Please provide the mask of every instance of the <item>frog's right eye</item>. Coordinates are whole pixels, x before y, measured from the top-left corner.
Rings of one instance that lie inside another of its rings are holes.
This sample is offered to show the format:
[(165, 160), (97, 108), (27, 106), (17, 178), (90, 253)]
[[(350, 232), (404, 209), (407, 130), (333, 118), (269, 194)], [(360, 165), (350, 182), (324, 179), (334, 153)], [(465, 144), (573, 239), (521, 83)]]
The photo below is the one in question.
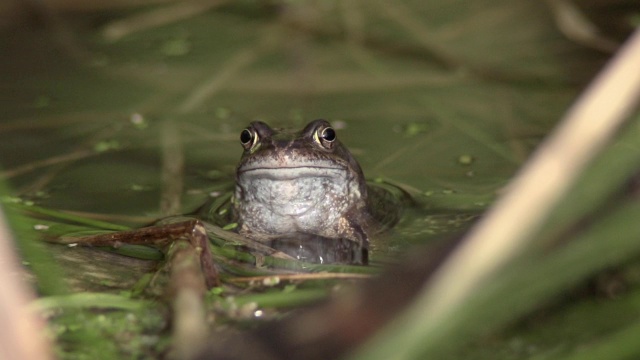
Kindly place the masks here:
[(249, 129), (245, 129), (241, 132), (240, 136), (240, 140), (242, 144), (243, 145), (247, 145), (252, 141), (253, 137), (253, 136), (250, 130)]
[(241, 132), (240, 136), (240, 140), (243, 147), (248, 150), (249, 149), (258, 141), (258, 136), (257, 132), (253, 129), (251, 128), (246, 128)]

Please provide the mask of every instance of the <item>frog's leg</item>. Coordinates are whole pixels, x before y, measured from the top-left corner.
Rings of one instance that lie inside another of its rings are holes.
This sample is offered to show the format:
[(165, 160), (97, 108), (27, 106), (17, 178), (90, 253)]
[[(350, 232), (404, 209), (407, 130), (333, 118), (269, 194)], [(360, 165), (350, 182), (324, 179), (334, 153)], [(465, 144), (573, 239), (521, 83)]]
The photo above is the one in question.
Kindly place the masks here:
[(157, 225), (128, 231), (124, 231), (73, 238), (57, 239), (56, 243), (75, 243), (82, 246), (108, 246), (117, 247), (123, 244), (150, 245), (161, 248), (165, 254), (171, 267), (172, 278), (187, 278), (191, 281), (195, 277), (201, 277), (204, 282), (204, 287), (209, 288), (219, 285), (219, 278), (209, 247), (209, 240), (202, 222), (196, 219)]

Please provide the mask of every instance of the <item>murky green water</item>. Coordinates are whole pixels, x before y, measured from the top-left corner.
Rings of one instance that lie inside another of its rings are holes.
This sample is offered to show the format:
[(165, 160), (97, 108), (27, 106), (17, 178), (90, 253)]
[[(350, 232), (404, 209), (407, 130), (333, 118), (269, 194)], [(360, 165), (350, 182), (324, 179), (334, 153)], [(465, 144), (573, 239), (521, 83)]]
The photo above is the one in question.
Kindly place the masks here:
[[(462, 230), (488, 206), (550, 128), (600, 60), (567, 43), (554, 30), (541, 5), (524, 2), (503, 2), (495, 8), (509, 12), (495, 27), (478, 25), (484, 30), (457, 37), (453, 19), (449, 25), (440, 23), (428, 8), (409, 4), (444, 48), (431, 48), (426, 34), (402, 21), (364, 10), (367, 26), (353, 33), (324, 31), (332, 26), (297, 27), (309, 17), (338, 27), (334, 9), (311, 13), (277, 15), (241, 5), (204, 13), (182, 21), (135, 33), (113, 42), (105, 38), (105, 29), (130, 14), (92, 12), (79, 17), (71, 14), (61, 20), (74, 36), (66, 39), (60, 29), (25, 25), (20, 30), (1, 33), (0, 76), (3, 114), (0, 124), (0, 164), (15, 196), (44, 208), (71, 211), (119, 224), (140, 226), (162, 216), (161, 199), (168, 182), (161, 179), (172, 149), (182, 161), (180, 213), (189, 213), (213, 196), (230, 190), (240, 153), (239, 132), (251, 121), (258, 118), (275, 126), (299, 128), (314, 118), (328, 118), (338, 130), (338, 135), (359, 161), (368, 179), (388, 181), (411, 192), (417, 204), (406, 207), (397, 227), (372, 246), (373, 259), (385, 264), (412, 245), (428, 243)], [(104, 257), (94, 250), (81, 250), (52, 245), (51, 252), (65, 268), (91, 273), (90, 265), (114, 266), (114, 255)], [(125, 271), (122, 284), (116, 276), (101, 279), (72, 276), (73, 287), (108, 292), (133, 286)], [(461, 28), (474, 17), (473, 9), (438, 7), (441, 16), (457, 13)], [(154, 262), (130, 262), (134, 277), (148, 272)], [(139, 332), (159, 332), (164, 323), (140, 324)], [(176, 130), (166, 133), (166, 123), (172, 123)], [(127, 267), (124, 259), (114, 267)], [(520, 19), (537, 18), (529, 24)]]

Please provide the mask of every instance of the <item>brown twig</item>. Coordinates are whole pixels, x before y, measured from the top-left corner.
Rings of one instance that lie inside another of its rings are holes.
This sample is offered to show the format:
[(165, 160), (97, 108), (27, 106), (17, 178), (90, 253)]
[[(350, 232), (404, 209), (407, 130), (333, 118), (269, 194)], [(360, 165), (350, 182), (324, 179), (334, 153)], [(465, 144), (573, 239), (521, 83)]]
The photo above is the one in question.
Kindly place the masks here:
[(116, 248), (125, 244), (142, 245), (153, 246), (168, 249), (176, 241), (182, 239), (187, 239), (190, 243), (192, 247), (198, 251), (199, 263), (202, 263), (202, 272), (207, 289), (219, 285), (219, 281), (218, 277), (209, 248), (208, 237), (203, 225), (199, 220), (193, 219), (190, 220), (163, 224), (127, 231), (122, 231), (79, 237), (69, 236), (65, 236), (47, 240), (51, 242), (61, 244), (80, 244), (84, 246), (111, 246)]
[[(171, 356), (177, 359), (189, 359), (195, 356), (204, 345), (208, 334), (205, 314), (204, 297), (207, 287), (218, 285), (218, 277), (209, 248), (208, 237), (204, 227), (199, 220), (191, 220), (186, 222), (169, 224), (162, 227), (168, 228), (186, 226), (177, 238), (173, 238), (167, 252), (167, 261), (170, 267), (170, 285), (167, 290), (170, 296), (173, 315), (172, 340), (173, 345)], [(162, 181), (163, 187), (160, 210), (165, 216), (176, 215), (181, 211), (181, 200), (183, 188), (184, 154), (179, 131), (175, 123), (171, 120), (167, 120), (162, 126)]]
[[(172, 323), (172, 344), (171, 357), (177, 359), (190, 359), (195, 356), (205, 343), (208, 336), (208, 331), (206, 321), (206, 313), (203, 302), (204, 295), (206, 291), (201, 270), (201, 264), (198, 260), (203, 249), (195, 247), (187, 239), (180, 239), (172, 243), (167, 255), (167, 260), (170, 264), (171, 272), (168, 293), (171, 298), (173, 314)], [(204, 251), (210, 251), (206, 247)]]

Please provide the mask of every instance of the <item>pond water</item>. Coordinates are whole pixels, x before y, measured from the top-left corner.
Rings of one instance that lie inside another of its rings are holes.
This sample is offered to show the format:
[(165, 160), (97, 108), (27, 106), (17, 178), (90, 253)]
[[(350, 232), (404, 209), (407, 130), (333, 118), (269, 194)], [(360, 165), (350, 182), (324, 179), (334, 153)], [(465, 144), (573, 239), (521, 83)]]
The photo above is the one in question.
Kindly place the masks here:
[[(118, 222), (140, 226), (161, 215), (163, 161), (167, 159), (162, 125), (170, 121), (175, 130), (171, 135), (179, 144), (177, 158), (183, 162), (180, 212), (189, 213), (212, 196), (230, 191), (236, 165), (242, 150), (238, 140), (240, 131), (253, 119), (261, 119), (280, 127), (299, 128), (313, 118), (326, 118), (333, 122), (341, 139), (352, 150), (370, 181), (387, 181), (411, 192), (420, 205), (405, 209), (403, 218), (396, 231), (398, 241), (391, 239), (387, 249), (427, 240), (433, 235), (454, 231), (473, 215), (486, 208), (541, 134), (528, 134), (522, 139), (491, 139), (491, 132), (501, 131), (476, 120), (477, 111), (488, 112), (509, 100), (490, 98), (486, 91), (456, 79), (455, 75), (444, 84), (428, 84), (414, 83), (408, 79), (391, 91), (386, 91), (384, 78), (377, 84), (364, 84), (355, 89), (311, 90), (309, 94), (298, 94), (301, 90), (315, 85), (353, 86), (353, 82), (341, 83), (339, 70), (331, 80), (321, 78), (291, 83), (283, 88), (278, 77), (292, 77), (285, 69), (260, 68), (258, 64), (251, 65), (247, 71), (256, 78), (267, 77), (258, 82), (242, 71), (222, 89), (187, 113), (178, 109), (197, 89), (178, 92), (130, 76), (168, 78), (198, 60), (189, 57), (174, 59), (162, 54), (142, 65), (140, 59), (122, 59), (113, 43), (102, 49), (114, 52), (101, 64), (75, 63), (44, 31), (10, 38), (5, 83), (16, 84), (15, 101), (8, 105), (9, 114), (0, 128), (0, 150), (6, 175), (18, 195), (47, 208), (99, 214)], [(463, 93), (476, 100), (460, 102), (452, 91)], [(506, 96), (511, 90), (493, 85), (491, 90)], [(333, 50), (321, 47), (317, 50), (325, 54)], [(207, 86), (191, 79), (194, 87)], [(246, 84), (259, 83), (254, 90)], [(212, 65), (213, 81), (217, 75)], [(514, 145), (520, 153), (509, 150)], [(516, 142), (509, 146), (504, 141)]]
[[(250, 121), (260, 119), (276, 127), (299, 128), (315, 118), (327, 118), (361, 165), (369, 181), (389, 183), (410, 193), (415, 203), (404, 207), (399, 225), (372, 244), (371, 258), (374, 267), (391, 262), (414, 244), (427, 244), (462, 230), (488, 207), (575, 94), (579, 71), (566, 72), (567, 62), (550, 53), (551, 43), (566, 45), (560, 37), (545, 32), (550, 25), (528, 25), (532, 33), (502, 34), (501, 44), (482, 42), (487, 48), (468, 64), (445, 63), (416, 40), (414, 31), (388, 27), (388, 33), (371, 31), (372, 42), (354, 42), (337, 34), (297, 27), (270, 14), (259, 14), (232, 6), (114, 40), (105, 32), (123, 16), (98, 12), (64, 18), (64, 28), (32, 26), (2, 33), (1, 71), (3, 116), (0, 122), (0, 166), (13, 191), (10, 196), (47, 209), (71, 211), (80, 216), (138, 228), (168, 214), (190, 213), (212, 198), (223, 196), (233, 188), (234, 171), (242, 151), (238, 136)], [(74, 249), (53, 245), (50, 250), (66, 270), (82, 268), (84, 273), (97, 273), (96, 265), (122, 269), (124, 263), (94, 249)], [(86, 290), (114, 292), (132, 287), (131, 273), (113, 274), (109, 278), (89, 279), (75, 278), (75, 287)], [(531, 36), (530, 51), (539, 55), (528, 58), (526, 49), (516, 53), (509, 45), (510, 36)], [(472, 39), (451, 39), (451, 56), (465, 58)], [(153, 264), (143, 260), (130, 264), (137, 277), (151, 271)], [(523, 16), (543, 13), (536, 5), (518, 5), (512, 11)], [(581, 62), (586, 74), (597, 61)], [(166, 195), (180, 206), (166, 208)], [(501, 51), (501, 58), (495, 59), (494, 51)], [(518, 23), (517, 17), (504, 21)]]

